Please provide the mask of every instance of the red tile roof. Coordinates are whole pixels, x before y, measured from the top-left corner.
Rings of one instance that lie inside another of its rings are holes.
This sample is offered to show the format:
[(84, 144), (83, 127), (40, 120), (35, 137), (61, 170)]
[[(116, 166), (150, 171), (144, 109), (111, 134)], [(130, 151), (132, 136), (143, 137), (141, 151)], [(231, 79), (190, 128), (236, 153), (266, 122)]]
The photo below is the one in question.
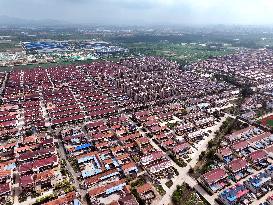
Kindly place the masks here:
[(135, 167), (136, 167), (136, 163), (132, 162), (129, 162), (129, 163), (122, 165), (122, 169), (125, 171), (128, 169)]
[(249, 154), (249, 156), (248, 156), (251, 161), (254, 162), (267, 158), (267, 152), (264, 150), (257, 150)]
[(59, 198), (52, 201), (48, 202), (42, 205), (61, 205), (70, 204), (75, 198), (76, 200), (76, 194), (75, 192), (71, 192), (69, 193), (68, 193), (64, 196), (63, 197), (59, 197)]
[(248, 164), (246, 160), (245, 159), (237, 158), (239, 159), (234, 159), (233, 161), (228, 164), (228, 165), (232, 172), (237, 172), (245, 168), (247, 168)]
[(11, 176), (11, 171), (9, 170), (6, 171), (2, 170), (4, 171), (0, 170), (0, 178), (12, 177)]
[(203, 175), (202, 176), (207, 183), (210, 184), (218, 182), (219, 180), (224, 179), (227, 175), (224, 169), (220, 168), (216, 168), (218, 169), (215, 169), (206, 173)]
[(21, 176), (20, 181), (20, 186), (24, 187), (22, 188), (27, 187), (33, 185), (34, 180), (33, 179), (33, 175), (27, 175), (25, 176)]
[(261, 141), (261, 140), (269, 138), (272, 134), (268, 132), (261, 134), (253, 137), (248, 140), (249, 143), (255, 143)]
[(240, 141), (235, 143), (232, 145), (232, 148), (237, 151), (238, 149), (240, 151), (241, 150), (248, 147), (249, 145), (248, 141)]
[(149, 191), (153, 190), (153, 188), (151, 184), (150, 183), (146, 183), (142, 185), (137, 187), (137, 193), (143, 194)]
[(71, 116), (58, 119), (52, 120), (52, 124), (55, 125), (56, 125), (69, 122), (80, 120), (83, 120), (85, 116), (81, 114), (73, 116)]
[(11, 191), (11, 188), (9, 183), (5, 183), (7, 184), (1, 184), (0, 189), (0, 195), (3, 195)]
[(190, 148), (190, 145), (187, 143), (181, 143), (183, 144), (179, 144), (174, 147), (173, 150), (174, 153), (178, 153), (185, 150)]
[(32, 169), (46, 166), (57, 163), (58, 159), (58, 157), (54, 155), (54, 156), (49, 157), (44, 159), (36, 160), (32, 162), (25, 163), (19, 166), (19, 172), (26, 172)]
[(232, 154), (232, 150), (228, 147), (223, 147), (225, 148), (222, 148), (218, 150), (218, 154), (222, 156), (222, 157), (231, 155)]
[(89, 196), (97, 196), (104, 193), (106, 190), (111, 188), (122, 184), (125, 183), (125, 180), (123, 179), (109, 183), (106, 185), (97, 187), (92, 189), (88, 192)]
[(273, 153), (273, 145), (269, 146), (265, 149), (267, 153)]

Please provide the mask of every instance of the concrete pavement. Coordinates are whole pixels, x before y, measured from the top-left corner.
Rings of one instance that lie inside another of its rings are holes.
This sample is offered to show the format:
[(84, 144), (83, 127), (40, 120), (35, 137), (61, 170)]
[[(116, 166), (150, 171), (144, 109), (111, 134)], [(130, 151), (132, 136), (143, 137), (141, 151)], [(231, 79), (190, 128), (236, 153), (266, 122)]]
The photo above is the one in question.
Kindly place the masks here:
[(226, 119), (229, 116), (225, 115), (221, 120), (221, 121), (214, 126), (207, 129), (213, 130), (212, 131), (207, 138), (206, 136), (201, 145), (194, 154), (193, 158), (192, 159), (188, 164), (187, 166), (182, 168), (178, 166), (175, 162), (172, 161), (173, 165), (173, 167), (177, 169), (179, 173), (179, 175), (174, 177), (173, 181), (173, 185), (168, 189), (164, 191), (166, 191), (166, 193), (161, 200), (153, 203), (155, 205), (166, 205), (171, 204), (171, 198), (172, 194), (176, 189), (176, 185), (180, 185), (184, 182), (188, 184), (198, 192), (212, 205), (216, 205), (218, 204), (215, 200), (216, 196), (211, 196), (198, 184), (196, 180), (191, 177), (190, 177), (188, 173), (190, 168), (195, 166), (198, 161), (200, 154), (207, 149), (208, 143), (209, 141), (215, 137), (215, 131), (219, 130), (219, 129), (222, 124)]
[(66, 166), (67, 170), (71, 173), (72, 177), (73, 177), (74, 183), (73, 185), (77, 188), (76, 189), (81, 196), (81, 201), (83, 205), (87, 205), (86, 197), (85, 197), (87, 192), (86, 191), (86, 190), (81, 189), (80, 184), (80, 183), (77, 178), (78, 175), (77, 174), (74, 170), (70, 164), (67, 159), (67, 157), (65, 153), (64, 148), (60, 140), (58, 138), (59, 147), (58, 152), (60, 156), (60, 159), (64, 159), (66, 162)]

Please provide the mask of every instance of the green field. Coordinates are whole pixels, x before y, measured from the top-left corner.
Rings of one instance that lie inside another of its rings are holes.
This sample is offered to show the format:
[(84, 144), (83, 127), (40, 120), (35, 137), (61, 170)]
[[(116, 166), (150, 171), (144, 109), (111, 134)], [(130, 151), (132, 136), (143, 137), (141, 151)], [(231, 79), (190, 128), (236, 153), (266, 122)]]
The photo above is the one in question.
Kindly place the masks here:
[(159, 43), (131, 43), (126, 44), (126, 47), (129, 48), (130, 52), (136, 55), (139, 54), (154, 56), (160, 56), (164, 57), (168, 59), (177, 61), (181, 63), (190, 63), (206, 59), (213, 56), (221, 56), (230, 54), (235, 52), (234, 48), (227, 47), (215, 48), (208, 47), (210, 46), (195, 44), (183, 44), (177, 43), (161, 42)]
[(266, 124), (268, 125), (266, 126), (273, 127), (273, 120), (267, 120)]

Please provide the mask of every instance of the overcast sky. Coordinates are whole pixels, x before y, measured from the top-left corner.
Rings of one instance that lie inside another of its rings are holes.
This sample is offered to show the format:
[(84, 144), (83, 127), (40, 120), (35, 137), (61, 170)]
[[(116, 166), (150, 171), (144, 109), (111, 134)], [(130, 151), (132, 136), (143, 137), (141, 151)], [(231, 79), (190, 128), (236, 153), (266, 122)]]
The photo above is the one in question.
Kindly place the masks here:
[(39, 19), (52, 19), (61, 20), (73, 23), (124, 24), (201, 24), (273, 24), (273, 0), (0, 0), (0, 15), (38, 20)]

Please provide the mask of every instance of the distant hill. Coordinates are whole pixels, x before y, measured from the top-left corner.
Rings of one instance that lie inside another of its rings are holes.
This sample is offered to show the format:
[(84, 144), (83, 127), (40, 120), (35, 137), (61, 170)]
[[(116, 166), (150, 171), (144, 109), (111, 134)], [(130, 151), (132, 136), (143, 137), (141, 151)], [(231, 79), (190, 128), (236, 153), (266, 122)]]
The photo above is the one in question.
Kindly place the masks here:
[(67, 25), (70, 23), (66, 22), (60, 21), (52, 19), (35, 20), (25, 19), (13, 17), (2, 15), (0, 15), (0, 26), (56, 26)]

